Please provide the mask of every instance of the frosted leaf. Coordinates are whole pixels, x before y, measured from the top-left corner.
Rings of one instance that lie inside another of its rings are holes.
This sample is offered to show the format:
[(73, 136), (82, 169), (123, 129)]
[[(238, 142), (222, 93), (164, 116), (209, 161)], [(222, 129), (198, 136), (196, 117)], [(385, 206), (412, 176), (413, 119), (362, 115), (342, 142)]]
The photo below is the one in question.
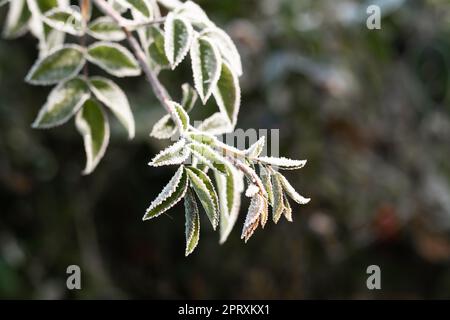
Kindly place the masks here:
[(181, 104), (188, 114), (194, 107), (198, 97), (197, 93), (193, 87), (187, 83), (182, 84), (182, 102)]
[(163, 150), (157, 155), (153, 158), (149, 165), (155, 167), (170, 165), (181, 164), (188, 158), (190, 154), (189, 150), (185, 146), (186, 142), (184, 139), (180, 139), (179, 141), (174, 144)]
[(200, 221), (199, 212), (197, 204), (195, 197), (190, 189), (188, 189), (185, 196), (184, 200), (185, 212), (185, 231), (186, 243), (185, 256), (190, 255), (194, 250), (198, 244), (200, 235)]
[(269, 216), (268, 209), (268, 201), (267, 199), (263, 197), (264, 205), (263, 204), (263, 209), (261, 213), (261, 219), (260, 224), (261, 222), (261, 226), (264, 230), (264, 228), (268, 220), (268, 214)]
[(208, 37), (195, 37), (192, 43), (190, 54), (191, 58), (194, 82), (195, 87), (204, 105), (211, 95), (218, 82), (221, 75), (222, 59), (216, 45)]
[(285, 191), (289, 196), (291, 198), (296, 202), (299, 204), (306, 204), (311, 201), (310, 200), (309, 198), (306, 198), (297, 193), (295, 190), (284, 176), (279, 173), (275, 173), (275, 174), (281, 183), (283, 188)]
[(192, 1), (187, 1), (182, 4), (176, 7), (174, 12), (178, 15), (184, 16), (187, 20), (198, 28), (203, 29), (201, 28), (211, 27), (215, 24), (210, 20), (205, 12), (199, 5)]
[(116, 43), (108, 42), (97, 42), (88, 47), (88, 51), (87, 58), (91, 63), (95, 64), (109, 73), (114, 76), (119, 77), (137, 76), (141, 74), (140, 66), (135, 58), (128, 49)]
[(151, 204), (144, 215), (143, 220), (148, 220), (157, 217), (166, 211), (171, 208), (181, 200), (184, 196), (186, 192), (188, 184), (187, 174), (185, 170), (184, 166), (180, 166), (180, 167), (172, 178), (157, 197)]
[(48, 85), (55, 84), (73, 77), (76, 76), (85, 64), (84, 49), (77, 45), (67, 45), (55, 49), (47, 55), (37, 60), (33, 67), (31, 69), (26, 77), (26, 81), (31, 84), (38, 85)]
[(77, 114), (75, 123), (78, 130), (83, 137), (84, 144), (86, 155), (86, 165), (83, 174), (87, 175), (93, 172), (96, 167), (104, 155), (109, 142), (110, 132), (108, 120), (101, 106), (95, 101), (90, 99), (85, 102), (82, 108)]
[(197, 128), (200, 131), (212, 134), (213, 135), (220, 135), (226, 133), (232, 132), (233, 128), (225, 115), (219, 112), (215, 113), (211, 116), (203, 121)]
[(228, 174), (227, 167), (231, 165), (229, 162), (213, 149), (206, 145), (194, 142), (191, 142), (188, 146), (191, 150), (192, 154), (201, 162), (212, 168), (220, 173), (224, 174)]
[(76, 36), (82, 36), (84, 33), (84, 24), (83, 19), (80, 12), (71, 8), (70, 6), (63, 8), (55, 8), (48, 11), (42, 16), (43, 21), (51, 27), (57, 30)]
[(46, 103), (42, 108), (33, 124), (33, 128), (50, 128), (61, 125), (69, 120), (74, 115), (78, 112), (85, 102), (90, 98), (90, 94), (88, 86), (84, 80), (80, 78), (76, 78), (63, 82), (54, 88), (49, 95)]
[(153, 17), (153, 13), (152, 8), (148, 0), (120, 0), (121, 3), (124, 4), (129, 7), (134, 11), (137, 12), (144, 17), (149, 20)]
[(110, 109), (118, 119), (122, 125), (126, 128), (128, 135), (130, 139), (134, 138), (135, 132), (135, 124), (133, 115), (127, 98), (125, 94), (120, 87), (110, 80), (102, 77), (92, 77), (89, 82), (91, 90), (97, 99)]
[(91, 36), (99, 40), (108, 41), (121, 41), (125, 39), (126, 35), (120, 27), (112, 18), (104, 16), (105, 17), (100, 17), (91, 22), (88, 27), (87, 32)]
[(213, 94), (218, 106), (220, 111), (225, 115), (226, 115), (233, 128), (236, 124), (241, 102), (241, 91), (239, 81), (236, 75), (226, 62), (223, 62), (222, 65), (219, 79), (216, 86), (213, 90)]
[(251, 159), (257, 158), (262, 152), (264, 150), (265, 142), (265, 136), (262, 136), (260, 139), (246, 150), (246, 155)]
[(177, 128), (170, 115), (165, 115), (154, 125), (150, 134), (150, 136), (151, 136), (158, 139), (169, 139), (177, 132)]
[(292, 209), (288, 200), (285, 194), (284, 197), (284, 207), (283, 214), (286, 219), (290, 222), (293, 222), (292, 215)]
[(182, 17), (178, 16), (171, 12), (167, 15), (165, 25), (165, 33), (164, 37), (165, 41), (165, 52), (168, 59), (172, 68), (175, 69), (178, 64), (183, 61), (183, 60), (189, 51), (193, 36), (193, 30), (191, 24)]
[(264, 198), (260, 194), (256, 194), (251, 200), (250, 204), (242, 232), (241, 239), (243, 239), (247, 242), (259, 225), (261, 218), (261, 214), (264, 209)]
[(188, 130), (190, 120), (188, 115), (184, 109), (181, 105), (173, 101), (169, 101), (168, 103), (172, 105), (172, 107), (175, 111), (174, 115), (176, 118), (177, 125), (183, 132)]
[(243, 74), (241, 58), (239, 53), (233, 41), (227, 33), (221, 29), (216, 27), (211, 27), (206, 29), (201, 33), (208, 36), (215, 41), (223, 58), (229, 63), (232, 69), (239, 77)]
[(10, 39), (19, 37), (23, 35), (27, 32), (28, 28), (28, 23), (31, 15), (26, 4), (26, 0), (15, 0), (9, 2), (9, 8), (8, 13), (6, 18), (6, 22), (3, 31), (3, 37)]
[(264, 166), (260, 165), (260, 174), (261, 180), (266, 190), (268, 197), (268, 201), (270, 205), (272, 205), (274, 201), (274, 198), (272, 185), (271, 176), (269, 172)]
[(278, 167), (281, 169), (287, 170), (291, 170), (303, 168), (307, 162), (306, 160), (294, 160), (283, 157), (279, 158), (273, 157), (260, 157), (256, 159), (265, 164)]
[(284, 208), (284, 201), (283, 203), (284, 197), (283, 188), (280, 180), (277, 175), (272, 175), (272, 188), (273, 192), (272, 217), (274, 222), (277, 224), (283, 212)]
[(218, 192), (220, 207), (220, 243), (222, 244), (226, 241), (234, 226), (240, 211), (241, 199), (241, 195), (244, 189), (243, 174), (232, 166), (227, 168), (228, 172), (227, 176), (215, 172), (215, 178)]
[(190, 182), (202, 204), (203, 207), (212, 225), (214, 230), (215, 230), (218, 225), (219, 221), (219, 207), (218, 198), (214, 187), (209, 177), (202, 171), (198, 169), (190, 166), (187, 170)]

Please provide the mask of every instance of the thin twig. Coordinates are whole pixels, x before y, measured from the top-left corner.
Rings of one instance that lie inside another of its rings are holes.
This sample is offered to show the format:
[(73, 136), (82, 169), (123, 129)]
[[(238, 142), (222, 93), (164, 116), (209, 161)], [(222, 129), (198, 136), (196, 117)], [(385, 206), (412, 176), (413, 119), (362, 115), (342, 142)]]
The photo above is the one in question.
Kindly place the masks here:
[(162, 105), (177, 124), (176, 112), (170, 103), (172, 100), (168, 93), (155, 74), (148, 65), (146, 56), (139, 44), (139, 43), (128, 28), (126, 20), (118, 13), (114, 9), (111, 5), (104, 0), (93, 0), (99, 9), (105, 14), (109, 16), (119, 24), (125, 33), (128, 41), (142, 69), (156, 96)]

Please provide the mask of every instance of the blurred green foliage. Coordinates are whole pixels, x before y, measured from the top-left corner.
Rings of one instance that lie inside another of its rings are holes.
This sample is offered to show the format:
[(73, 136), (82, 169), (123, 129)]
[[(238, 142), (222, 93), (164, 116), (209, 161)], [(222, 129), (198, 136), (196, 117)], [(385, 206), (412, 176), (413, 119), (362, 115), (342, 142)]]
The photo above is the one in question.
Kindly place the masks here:
[[(281, 154), (294, 158), (310, 160), (306, 168), (286, 175), (301, 193), (313, 199), (306, 207), (294, 206), (294, 224), (285, 222), (259, 230), (246, 246), (239, 238), (244, 214), (227, 242), (220, 247), (217, 236), (203, 219), (202, 240), (194, 255), (184, 259), (183, 210), (181, 204), (160, 220), (143, 223), (141, 219), (147, 205), (170, 178), (172, 172), (166, 168), (148, 168), (146, 164), (162, 145), (149, 137), (150, 128), (163, 113), (144, 79), (119, 80), (119, 84), (128, 91), (137, 122), (138, 138), (128, 143), (125, 132), (114, 122), (112, 143), (102, 163), (93, 175), (84, 178), (80, 174), (84, 162), (82, 141), (72, 124), (49, 131), (32, 130), (30, 125), (48, 93), (48, 88), (26, 86), (23, 79), (36, 57), (36, 44), (31, 37), (0, 43), (0, 298), (11, 298), (395, 298), (450, 298), (450, 15), (450, 2), (446, 0), (375, 1), (287, 0), (207, 1), (197, 1), (219, 25), (224, 26), (239, 46), (244, 65), (243, 100), (238, 128), (280, 128)], [(163, 72), (160, 77), (175, 97), (179, 97), (179, 84), (190, 75), (188, 63), (175, 73)], [(82, 269), (82, 290), (70, 292), (65, 288), (66, 266), (77, 263)], [(366, 267), (372, 264), (380, 265), (382, 272), (382, 290), (375, 292), (366, 289)], [(381, 30), (367, 30), (365, 10), (369, 4), (380, 4), (383, 15)], [(210, 113), (207, 109), (198, 108), (198, 113)]]

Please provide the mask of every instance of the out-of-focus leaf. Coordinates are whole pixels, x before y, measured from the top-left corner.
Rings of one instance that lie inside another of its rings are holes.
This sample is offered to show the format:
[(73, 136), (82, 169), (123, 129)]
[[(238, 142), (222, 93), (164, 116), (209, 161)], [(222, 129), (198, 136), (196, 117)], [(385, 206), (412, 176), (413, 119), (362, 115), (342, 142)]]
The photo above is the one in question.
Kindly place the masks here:
[(80, 12), (76, 11), (70, 7), (63, 8), (55, 8), (45, 13), (43, 17), (42, 16), (43, 21), (51, 27), (63, 32), (69, 33), (69, 34), (77, 36), (82, 36), (84, 32), (84, 26), (83, 19)]
[(62, 124), (68, 121), (83, 105), (90, 97), (89, 89), (87, 84), (82, 78), (75, 78), (70, 80), (63, 82), (52, 90), (44, 107), (42, 108), (32, 126), (35, 128), (51, 128)]
[(106, 17), (100, 17), (91, 22), (88, 27), (87, 33), (93, 37), (99, 40), (108, 41), (122, 41), (127, 37), (123, 31), (113, 19), (105, 16)]
[(110, 132), (108, 120), (101, 106), (96, 101), (89, 99), (84, 104), (82, 108), (78, 113), (76, 117), (76, 126), (78, 130), (83, 137), (86, 156), (86, 166), (83, 172), (86, 175), (92, 173), (104, 155), (108, 145), (110, 136)]

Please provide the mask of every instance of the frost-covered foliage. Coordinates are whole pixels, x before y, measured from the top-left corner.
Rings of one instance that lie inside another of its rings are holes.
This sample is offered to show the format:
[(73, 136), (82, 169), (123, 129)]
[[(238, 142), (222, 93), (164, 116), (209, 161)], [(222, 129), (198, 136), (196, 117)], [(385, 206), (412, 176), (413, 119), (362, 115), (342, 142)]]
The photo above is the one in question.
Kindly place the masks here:
[[(176, 173), (148, 208), (143, 219), (148, 220), (159, 216), (184, 199), (186, 214), (186, 255), (192, 253), (198, 243), (200, 234), (199, 201), (214, 230), (220, 229), (220, 243), (225, 242), (237, 219), (240, 209), (242, 192), (251, 199), (241, 236), (246, 242), (260, 225), (263, 229), (269, 218), (269, 206), (272, 207), (272, 219), (276, 224), (282, 216), (292, 222), (291, 199), (299, 204), (306, 204), (310, 200), (297, 193), (288, 181), (278, 170), (301, 169), (306, 161), (261, 156), (266, 141), (262, 138), (246, 150), (240, 150), (220, 142), (216, 136), (234, 131), (241, 103), (239, 78), (243, 72), (240, 55), (231, 38), (210, 20), (205, 12), (192, 1), (181, 2), (177, 0), (80, 0), (78, 7), (65, 0), (2, 0), (0, 5), (9, 4), (9, 9), (3, 35), (7, 38), (19, 37), (28, 31), (38, 39), (39, 57), (25, 79), (29, 84), (43, 86), (55, 85), (33, 124), (33, 128), (53, 128), (74, 119), (77, 128), (83, 138), (87, 161), (83, 174), (92, 174), (107, 150), (110, 135), (107, 112), (111, 112), (124, 127), (131, 140), (135, 135), (135, 124), (132, 111), (126, 95), (112, 79), (90, 75), (89, 64), (95, 65), (113, 77), (133, 77), (144, 74), (168, 114), (154, 124), (150, 136), (160, 139), (179, 139), (154, 157), (149, 165), (155, 167), (174, 165), (178, 166)], [(182, 101), (173, 101), (157, 77), (162, 69), (175, 69), (189, 57), (192, 68), (192, 86), (186, 83), (181, 85)], [(218, 111), (195, 128), (191, 125), (189, 113), (196, 105), (199, 97), (202, 105), (211, 99), (215, 100)], [(104, 15), (91, 20), (94, 6)], [(75, 43), (66, 43), (66, 34), (79, 40)], [(160, 12), (168, 12), (164, 17)]]

